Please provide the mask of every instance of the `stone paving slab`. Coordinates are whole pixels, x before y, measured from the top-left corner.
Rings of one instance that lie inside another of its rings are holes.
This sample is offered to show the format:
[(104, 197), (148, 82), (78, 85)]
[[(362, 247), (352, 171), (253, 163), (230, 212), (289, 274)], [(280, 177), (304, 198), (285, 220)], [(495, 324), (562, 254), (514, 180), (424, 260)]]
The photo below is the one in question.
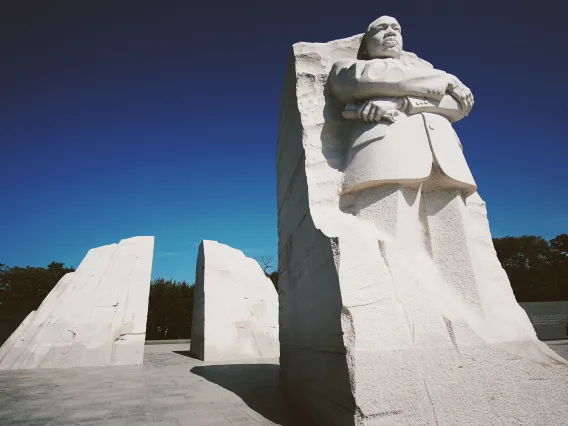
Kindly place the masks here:
[[(278, 385), (279, 364), (277, 359), (260, 362), (244, 361), (220, 364), (204, 363), (188, 356), (188, 344), (146, 345), (144, 365), (119, 367), (0, 371), (0, 425), (119, 425), (206, 426), (227, 425), (256, 426), (260, 425), (313, 426), (311, 421), (281, 395)], [(553, 350), (568, 360), (568, 342), (547, 342)]]

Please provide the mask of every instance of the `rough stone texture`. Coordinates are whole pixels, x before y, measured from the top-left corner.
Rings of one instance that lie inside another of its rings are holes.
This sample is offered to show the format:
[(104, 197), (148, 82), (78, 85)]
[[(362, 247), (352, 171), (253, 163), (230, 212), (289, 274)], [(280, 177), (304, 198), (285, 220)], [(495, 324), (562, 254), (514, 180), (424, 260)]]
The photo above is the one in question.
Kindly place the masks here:
[(279, 356), (278, 327), (278, 297), (272, 282), (265, 275), (257, 262), (253, 259), (247, 257), (240, 251), (214, 241), (202, 241), (199, 249), (196, 270), (196, 278), (192, 328), (191, 351), (197, 358), (207, 361), (218, 361), (236, 359), (274, 358)]
[(361, 35), (326, 43), (295, 43), (285, 78), (280, 111), (277, 156), (277, 192), (278, 204), (281, 383), (286, 393), (323, 425), (401, 425), (450, 424), (454, 425), (525, 424), (533, 425), (564, 424), (568, 415), (568, 369), (565, 362), (538, 339), (525, 311), (517, 304), (506, 275), (494, 253), (485, 204), (476, 192), (464, 201), (432, 197), (426, 212), (430, 231), (436, 237), (430, 251), (411, 251), (410, 232), (398, 224), (399, 214), (422, 207), (397, 190), (382, 195), (395, 221), (383, 229), (376, 225), (384, 219), (369, 212), (372, 221), (345, 212), (339, 199), (343, 186), (342, 166), (345, 155), (343, 141), (354, 124), (342, 117), (342, 106), (331, 96), (327, 80), (332, 65), (340, 59), (356, 57)]
[(38, 309), (30, 314), (0, 349), (0, 370), (46, 368), (55, 368), (141, 364), (143, 359), (154, 237), (135, 237), (109, 245), (91, 249), (74, 273), (66, 274), (46, 297)]

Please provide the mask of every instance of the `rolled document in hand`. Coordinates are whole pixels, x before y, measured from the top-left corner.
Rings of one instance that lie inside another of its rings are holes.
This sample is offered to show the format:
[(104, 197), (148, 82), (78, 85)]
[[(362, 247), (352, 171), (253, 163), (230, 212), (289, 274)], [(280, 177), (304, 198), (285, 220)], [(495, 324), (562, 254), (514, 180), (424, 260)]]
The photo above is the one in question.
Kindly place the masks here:
[[(347, 104), (345, 108), (342, 113), (343, 117), (346, 119), (358, 119), (358, 111), (360, 106), (355, 104)], [(390, 109), (382, 116), (381, 120), (389, 121), (393, 123), (403, 116), (401, 112), (394, 109)]]
[[(389, 109), (383, 117), (387, 121), (394, 122), (406, 115), (413, 115), (421, 113), (428, 113), (437, 114), (445, 117), (452, 123), (459, 120), (465, 116), (458, 101), (450, 95), (446, 94), (440, 101), (407, 96), (408, 104), (404, 113), (396, 109)], [(358, 119), (358, 110), (361, 105), (353, 104), (347, 104), (342, 114), (345, 119)]]

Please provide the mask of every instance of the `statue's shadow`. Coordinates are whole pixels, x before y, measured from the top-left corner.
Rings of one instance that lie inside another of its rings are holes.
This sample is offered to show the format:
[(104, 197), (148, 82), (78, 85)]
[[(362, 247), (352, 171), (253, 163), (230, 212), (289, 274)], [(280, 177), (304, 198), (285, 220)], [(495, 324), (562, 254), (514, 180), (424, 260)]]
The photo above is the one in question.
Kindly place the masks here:
[(320, 137), (322, 153), (330, 167), (342, 171), (344, 167), (344, 160), (346, 151), (345, 138), (352, 130), (352, 124), (342, 117), (343, 105), (331, 94), (331, 86), (329, 82), (326, 82), (323, 95), (325, 100), (323, 115), (324, 121)]
[(275, 364), (227, 364), (221, 365), (197, 366), (192, 368), (191, 372), (236, 394), (254, 411), (275, 424), (287, 426), (316, 426), (312, 420), (289, 401), (285, 397), (279, 388), (279, 365)]
[(173, 353), (191, 358), (198, 360), (200, 359), (196, 356), (190, 351), (189, 350), (185, 351), (178, 351), (174, 350)]
[[(329, 167), (337, 170), (343, 173), (348, 164), (347, 154), (349, 147), (346, 141), (350, 140), (351, 136), (360, 124), (359, 120), (347, 120), (343, 117), (342, 112), (345, 106), (331, 94), (331, 86), (328, 80), (325, 86), (323, 95), (325, 102), (323, 113), (324, 122), (322, 128), (320, 136), (322, 154), (326, 160)], [(340, 196), (338, 208), (345, 213), (352, 213), (352, 205), (354, 201), (353, 196)]]

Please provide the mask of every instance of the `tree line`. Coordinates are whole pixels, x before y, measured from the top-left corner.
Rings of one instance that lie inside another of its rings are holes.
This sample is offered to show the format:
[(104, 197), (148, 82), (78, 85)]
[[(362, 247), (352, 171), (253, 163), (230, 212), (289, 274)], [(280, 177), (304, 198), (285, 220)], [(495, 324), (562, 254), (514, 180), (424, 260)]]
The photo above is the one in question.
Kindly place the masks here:
[[(506, 237), (492, 239), (498, 257), (509, 277), (517, 302), (555, 301), (568, 301), (568, 234), (560, 234), (549, 241), (537, 236)], [(45, 297), (65, 274), (75, 270), (71, 267), (67, 267), (62, 263), (52, 262), (45, 267), (10, 267), (0, 263), (0, 344), (4, 342), (30, 312), (38, 308)], [(156, 278), (151, 282), (149, 299), (146, 340), (190, 338), (194, 296), (194, 284), (161, 278)], [(278, 271), (274, 268), (272, 258), (261, 258), (260, 264), (265, 274), (278, 290)]]
[(549, 241), (537, 236), (506, 237), (493, 239), (494, 246), (498, 257), (510, 280), (517, 302), (558, 301), (568, 301), (568, 234), (560, 234)]

